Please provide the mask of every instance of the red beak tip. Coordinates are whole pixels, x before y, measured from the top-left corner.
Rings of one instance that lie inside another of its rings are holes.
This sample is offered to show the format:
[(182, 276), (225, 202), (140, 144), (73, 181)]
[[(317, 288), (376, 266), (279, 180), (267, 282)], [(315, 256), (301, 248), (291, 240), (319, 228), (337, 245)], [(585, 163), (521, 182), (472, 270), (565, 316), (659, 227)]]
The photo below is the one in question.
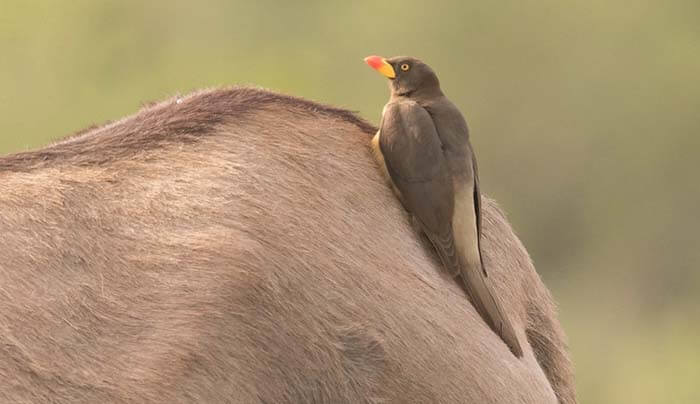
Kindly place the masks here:
[(371, 67), (376, 69), (377, 68), (382, 65), (383, 58), (379, 56), (372, 55), (365, 58), (364, 61)]

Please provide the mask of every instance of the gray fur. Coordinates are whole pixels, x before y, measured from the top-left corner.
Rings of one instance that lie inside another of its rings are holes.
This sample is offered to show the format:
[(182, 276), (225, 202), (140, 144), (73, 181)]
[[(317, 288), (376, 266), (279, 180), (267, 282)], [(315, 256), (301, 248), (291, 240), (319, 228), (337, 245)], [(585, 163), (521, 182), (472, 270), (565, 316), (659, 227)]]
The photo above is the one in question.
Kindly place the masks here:
[(536, 338), (519, 362), (483, 323), (458, 286), (439, 270), (439, 265), (417, 239), (394, 196), (378, 174), (368, 146), (373, 127), (348, 112), (260, 90), (235, 88), (202, 92), (148, 106), (135, 115), (39, 150), (0, 158), (0, 402), (25, 403), (174, 403), (199, 402), (268, 403), (523, 403), (574, 402), (572, 369), (551, 298), (534, 270), (529, 257), (493, 201), (484, 199), (484, 256), (498, 290), (515, 318), (522, 338)]

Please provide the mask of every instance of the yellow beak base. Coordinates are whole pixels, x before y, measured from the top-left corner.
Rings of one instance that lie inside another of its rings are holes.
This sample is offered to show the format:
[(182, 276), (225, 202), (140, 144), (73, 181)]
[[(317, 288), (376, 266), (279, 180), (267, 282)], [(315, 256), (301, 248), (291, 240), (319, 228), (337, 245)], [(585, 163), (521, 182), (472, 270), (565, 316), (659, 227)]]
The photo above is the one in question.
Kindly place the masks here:
[(388, 78), (392, 79), (396, 77), (396, 76), (395, 72), (393, 68), (389, 63), (384, 60), (383, 61), (382, 65), (377, 68), (376, 70), (381, 74)]
[(396, 77), (395, 71), (391, 65), (384, 58), (377, 56), (370, 56), (365, 58), (365, 62), (371, 67), (386, 77), (392, 79)]

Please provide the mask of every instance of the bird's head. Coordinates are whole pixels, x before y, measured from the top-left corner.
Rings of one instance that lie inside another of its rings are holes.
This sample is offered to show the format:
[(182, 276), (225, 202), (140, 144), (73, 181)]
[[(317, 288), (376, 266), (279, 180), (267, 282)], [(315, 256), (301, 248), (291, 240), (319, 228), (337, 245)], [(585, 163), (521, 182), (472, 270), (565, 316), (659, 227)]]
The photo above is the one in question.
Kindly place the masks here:
[(393, 95), (410, 97), (427, 96), (437, 95), (441, 94), (440, 84), (436, 74), (428, 65), (417, 59), (412, 57), (399, 56), (386, 59), (379, 56), (369, 56), (364, 59), (368, 65), (376, 70), (381, 74), (390, 79), (390, 88)]

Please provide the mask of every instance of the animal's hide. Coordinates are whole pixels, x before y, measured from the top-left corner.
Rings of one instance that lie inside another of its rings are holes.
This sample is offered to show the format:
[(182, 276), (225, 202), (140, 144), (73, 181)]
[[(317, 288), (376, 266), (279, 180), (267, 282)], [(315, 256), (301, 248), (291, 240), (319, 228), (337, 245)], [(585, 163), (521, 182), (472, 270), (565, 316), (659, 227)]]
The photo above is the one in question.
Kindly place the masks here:
[(375, 128), (349, 112), (256, 89), (236, 88), (201, 92), (148, 106), (133, 116), (76, 135), (44, 149), (0, 158), (0, 402), (78, 402), (403, 403), (528, 403), (575, 402), (571, 369), (550, 295), (535, 272), (528, 255), (493, 201), (484, 199), (485, 260), (500, 295), (516, 321), (526, 356), (518, 361), (477, 315), (457, 283), (442, 272), (432, 253), (415, 232), (376, 167), (368, 145)]

